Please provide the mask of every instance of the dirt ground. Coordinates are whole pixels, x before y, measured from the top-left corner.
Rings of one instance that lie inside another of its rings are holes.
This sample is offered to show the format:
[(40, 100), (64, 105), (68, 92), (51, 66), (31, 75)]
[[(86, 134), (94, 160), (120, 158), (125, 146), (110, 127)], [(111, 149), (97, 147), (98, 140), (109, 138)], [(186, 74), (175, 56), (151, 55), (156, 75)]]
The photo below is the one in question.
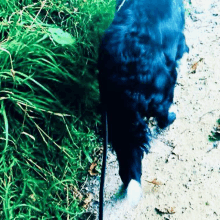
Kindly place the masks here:
[[(191, 15), (186, 17), (186, 28), (185, 33), (190, 52), (184, 57), (179, 71), (178, 82), (176, 86), (174, 106), (177, 110), (177, 119), (169, 128), (164, 131), (157, 133), (153, 127), (154, 138), (151, 144), (151, 152), (143, 158), (143, 169), (142, 182), (143, 196), (137, 207), (131, 208), (128, 204), (126, 197), (120, 196), (120, 187), (122, 183), (118, 175), (118, 165), (115, 155), (110, 152), (108, 154), (107, 177), (106, 175), (105, 193), (104, 220), (143, 220), (147, 219), (154, 220), (175, 220), (201, 220), (205, 219), (214, 220), (220, 219), (220, 144), (214, 143), (208, 141), (208, 136), (220, 115), (220, 0), (192, 0), (192, 4), (185, 6)], [(95, 176), (86, 188), (93, 193), (93, 201), (89, 210), (97, 214), (99, 183)], [(93, 214), (86, 219), (94, 219)]]

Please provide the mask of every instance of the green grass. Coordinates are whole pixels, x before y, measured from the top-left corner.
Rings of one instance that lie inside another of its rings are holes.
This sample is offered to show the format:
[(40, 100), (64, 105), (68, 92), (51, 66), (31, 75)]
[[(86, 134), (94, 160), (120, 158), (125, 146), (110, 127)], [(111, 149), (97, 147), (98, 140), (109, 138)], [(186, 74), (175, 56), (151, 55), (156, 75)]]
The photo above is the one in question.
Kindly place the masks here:
[(220, 141), (220, 119), (217, 120), (217, 124), (214, 128), (212, 132), (211, 130), (211, 135), (209, 135), (209, 140), (213, 142), (218, 141)]
[[(96, 65), (98, 47), (101, 35), (111, 21), (114, 11), (114, 0), (49, 0), (45, 1), (29, 0), (5, 0), (0, 2), (0, 113), (0, 219), (78, 219), (84, 211), (79, 204), (81, 199), (77, 195), (86, 179), (88, 174), (88, 167), (92, 160), (92, 153), (94, 149), (99, 147), (98, 138), (93, 130), (100, 122), (100, 117), (98, 113), (99, 98)], [(66, 43), (62, 40), (66, 35)]]

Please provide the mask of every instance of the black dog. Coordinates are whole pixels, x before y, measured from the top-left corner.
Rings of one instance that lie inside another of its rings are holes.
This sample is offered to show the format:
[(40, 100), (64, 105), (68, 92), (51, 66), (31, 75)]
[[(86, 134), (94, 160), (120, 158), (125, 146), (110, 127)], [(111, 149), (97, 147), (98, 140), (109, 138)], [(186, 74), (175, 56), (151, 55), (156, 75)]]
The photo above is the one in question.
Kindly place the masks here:
[(150, 132), (145, 118), (156, 117), (159, 128), (164, 128), (170, 125), (174, 121), (176, 117), (175, 113), (169, 113), (169, 109), (173, 101), (173, 96), (177, 75), (177, 62), (188, 50), (183, 32), (184, 26), (184, 9), (182, 0), (119, 0), (117, 4), (115, 16), (112, 23), (105, 33), (100, 47), (98, 64), (101, 101), (107, 113), (108, 118), (109, 138), (116, 153), (119, 163), (119, 174), (127, 190), (128, 197), (134, 205), (137, 203), (141, 195), (141, 186), (140, 186), (142, 170), (141, 162), (143, 157), (143, 152), (149, 150)]

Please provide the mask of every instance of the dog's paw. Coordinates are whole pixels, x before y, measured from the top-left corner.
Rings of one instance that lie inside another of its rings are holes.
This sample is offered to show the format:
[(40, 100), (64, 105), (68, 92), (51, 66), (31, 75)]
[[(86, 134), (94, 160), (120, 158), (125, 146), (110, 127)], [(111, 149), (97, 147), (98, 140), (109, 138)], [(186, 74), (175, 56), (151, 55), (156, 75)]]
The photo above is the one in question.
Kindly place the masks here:
[(136, 206), (141, 198), (142, 194), (142, 190), (141, 185), (140, 183), (133, 179), (129, 182), (127, 189), (127, 200), (128, 198), (129, 203), (132, 207)]
[(175, 120), (176, 118), (176, 114), (174, 112), (170, 112), (168, 116), (168, 125), (172, 124)]
[(174, 112), (170, 112), (169, 111), (168, 116), (166, 119), (162, 118), (161, 117), (158, 121), (158, 124), (159, 128), (164, 129), (170, 125), (174, 122), (176, 118), (176, 114)]
[(172, 104), (170, 108), (169, 109), (169, 113), (175, 112), (173, 113), (178, 114), (178, 108), (176, 104)]

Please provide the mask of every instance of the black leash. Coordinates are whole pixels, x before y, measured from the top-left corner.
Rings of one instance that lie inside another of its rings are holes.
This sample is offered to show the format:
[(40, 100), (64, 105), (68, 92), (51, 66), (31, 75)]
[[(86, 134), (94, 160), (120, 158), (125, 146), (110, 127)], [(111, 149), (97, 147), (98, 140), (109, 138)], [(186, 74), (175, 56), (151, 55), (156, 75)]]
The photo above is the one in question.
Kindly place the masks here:
[(99, 220), (103, 220), (103, 215), (104, 197), (104, 187), (105, 175), (106, 163), (107, 155), (108, 137), (108, 126), (107, 113), (105, 110), (103, 113), (104, 131), (104, 142), (103, 159), (102, 165), (101, 178), (100, 188), (99, 201)]

